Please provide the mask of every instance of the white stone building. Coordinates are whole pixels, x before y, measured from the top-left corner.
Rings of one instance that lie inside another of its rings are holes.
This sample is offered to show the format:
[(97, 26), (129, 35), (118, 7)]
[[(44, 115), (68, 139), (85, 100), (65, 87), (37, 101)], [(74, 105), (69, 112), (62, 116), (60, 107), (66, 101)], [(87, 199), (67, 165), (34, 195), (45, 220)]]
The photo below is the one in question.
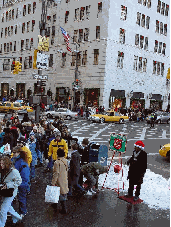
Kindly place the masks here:
[[(152, 105), (160, 104), (160, 108), (166, 109), (168, 104), (169, 87), (166, 84), (166, 79), (167, 71), (170, 66), (170, 19), (169, 0), (163, 2), (155, 0), (128, 0), (130, 1), (118, 0), (92, 0), (64, 0), (53, 2), (48, 0), (46, 34), (50, 39), (49, 56), (49, 70), (43, 70), (43, 75), (48, 75), (48, 78), (45, 95), (49, 89), (59, 102), (62, 101), (68, 102), (68, 98), (73, 96), (72, 84), (75, 80), (76, 52), (76, 45), (75, 41), (80, 44), (77, 63), (79, 72), (79, 82), (80, 88), (76, 94), (77, 102), (86, 104), (90, 103), (108, 108), (112, 106), (134, 107), (138, 106), (148, 108)], [(1, 69), (0, 67), (1, 96), (9, 94), (11, 89), (14, 90), (14, 95), (26, 97), (29, 89), (34, 93), (36, 88), (36, 82), (33, 78), (33, 73), (37, 73), (38, 69), (33, 69), (34, 50), (38, 47), (38, 35), (40, 34), (39, 23), (41, 19), (42, 7), (41, 1), (35, 0), (17, 2), (13, 4), (6, 0), (3, 1), (0, 12), (1, 16), (0, 30), (1, 32), (0, 53)], [(22, 71), (17, 75), (11, 74), (11, 66), (13, 59), (8, 60), (7, 56), (19, 59), (23, 65)], [(66, 30), (70, 36), (70, 45), (72, 52), (67, 51), (65, 42), (61, 33), (60, 26)], [(15, 34), (15, 26), (17, 25), (17, 34)], [(2, 65), (5, 63), (5, 71)], [(18, 17), (16, 17), (18, 11)]]

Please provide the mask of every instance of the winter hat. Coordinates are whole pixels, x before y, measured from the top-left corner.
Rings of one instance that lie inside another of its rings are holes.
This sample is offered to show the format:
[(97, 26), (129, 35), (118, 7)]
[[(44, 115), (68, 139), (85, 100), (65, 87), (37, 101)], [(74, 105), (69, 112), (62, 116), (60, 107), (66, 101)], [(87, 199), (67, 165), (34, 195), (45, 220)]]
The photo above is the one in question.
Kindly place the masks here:
[(140, 141), (135, 142), (134, 146), (137, 147), (138, 147), (143, 150), (144, 150), (145, 146), (143, 142), (139, 140)]

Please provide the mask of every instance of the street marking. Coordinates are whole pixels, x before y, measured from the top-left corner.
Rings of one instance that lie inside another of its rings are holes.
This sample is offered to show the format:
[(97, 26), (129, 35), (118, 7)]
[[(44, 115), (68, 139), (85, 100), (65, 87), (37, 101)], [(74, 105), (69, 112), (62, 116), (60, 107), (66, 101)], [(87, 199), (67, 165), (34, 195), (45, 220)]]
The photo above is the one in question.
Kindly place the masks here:
[(101, 132), (105, 131), (107, 129), (112, 125), (110, 124), (108, 125), (104, 128), (100, 130), (93, 136), (89, 139), (90, 141), (95, 139), (100, 133), (101, 135)]
[(166, 130), (163, 130), (162, 137), (164, 139), (166, 139)]
[(140, 140), (144, 140), (146, 131), (146, 129), (148, 128), (144, 127), (142, 133), (140, 137)]
[[(77, 134), (77, 132), (86, 128), (88, 126), (84, 126), (80, 128), (73, 132), (72, 131), (72, 135)], [(94, 124), (90, 124), (89, 127), (94, 126)]]

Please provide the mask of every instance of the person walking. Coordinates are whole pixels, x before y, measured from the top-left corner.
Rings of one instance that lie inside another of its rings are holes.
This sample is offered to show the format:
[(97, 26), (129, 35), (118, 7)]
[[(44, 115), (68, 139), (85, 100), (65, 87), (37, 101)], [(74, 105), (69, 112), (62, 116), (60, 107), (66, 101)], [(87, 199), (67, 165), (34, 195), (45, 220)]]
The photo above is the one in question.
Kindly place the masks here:
[(72, 150), (70, 163), (69, 176), (69, 194), (67, 195), (72, 196), (72, 188), (74, 188), (76, 192), (76, 193), (80, 194), (84, 194), (84, 190), (78, 183), (80, 175), (80, 163), (81, 159), (80, 155), (78, 151), (78, 145), (75, 143), (71, 145), (71, 150)]
[(154, 126), (155, 117), (153, 113), (151, 113), (150, 120), (150, 124), (151, 124), (150, 128), (153, 128)]
[(11, 197), (6, 197), (2, 196), (1, 206), (0, 211), (0, 226), (3, 227), (4, 227), (7, 219), (7, 213), (10, 213), (12, 217), (12, 220), (14, 224), (21, 220), (22, 218), (14, 209), (11, 204), (12, 204), (12, 202), (16, 196), (18, 191), (18, 187), (21, 185), (22, 181), (22, 179), (18, 170), (13, 167), (12, 162), (9, 157), (5, 156), (3, 156), (0, 160), (0, 167), (1, 165), (0, 176), (1, 184), (3, 185), (1, 188), (1, 190), (6, 189), (13, 188), (13, 193)]
[(67, 161), (65, 157), (65, 153), (63, 149), (59, 148), (57, 151), (57, 155), (58, 157), (56, 161), (54, 162), (53, 171), (52, 186), (56, 186), (60, 187), (60, 199), (59, 197), (62, 207), (62, 208), (61, 212), (65, 214), (67, 213), (67, 205), (66, 207), (67, 194), (69, 190), (68, 187), (68, 166)]
[(22, 183), (21, 184), (18, 188), (18, 196), (19, 206), (19, 210), (21, 217), (24, 217), (26, 215), (27, 211), (27, 206), (26, 208), (27, 202), (27, 195), (30, 191), (29, 180), (30, 182), (30, 169), (27, 162), (27, 158), (26, 154), (22, 149), (22, 147), (18, 146), (17, 146), (13, 148), (13, 158), (11, 159), (15, 167), (19, 172), (22, 179)]
[(127, 161), (127, 163), (129, 166), (128, 176), (127, 179), (129, 179), (129, 186), (128, 193), (127, 197), (132, 197), (133, 195), (134, 185), (137, 185), (135, 195), (136, 196), (132, 199), (136, 202), (139, 198), (140, 193), (141, 185), (143, 182), (143, 178), (147, 168), (147, 154), (144, 150), (145, 146), (143, 142), (141, 141), (137, 141), (134, 145), (134, 149), (132, 157)]
[(30, 180), (35, 182), (35, 168), (37, 161), (36, 145), (36, 140), (33, 134), (32, 133), (29, 137), (28, 142), (29, 150), (31, 151), (32, 157), (32, 161), (30, 165)]

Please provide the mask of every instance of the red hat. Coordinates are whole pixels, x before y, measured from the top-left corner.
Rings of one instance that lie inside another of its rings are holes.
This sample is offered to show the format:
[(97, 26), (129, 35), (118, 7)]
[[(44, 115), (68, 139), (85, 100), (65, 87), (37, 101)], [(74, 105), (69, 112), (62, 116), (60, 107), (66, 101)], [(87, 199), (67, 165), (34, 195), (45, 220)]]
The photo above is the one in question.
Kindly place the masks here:
[(144, 143), (143, 142), (139, 140), (140, 141), (137, 141), (134, 145), (135, 147), (139, 147), (140, 149), (144, 149), (145, 147)]

